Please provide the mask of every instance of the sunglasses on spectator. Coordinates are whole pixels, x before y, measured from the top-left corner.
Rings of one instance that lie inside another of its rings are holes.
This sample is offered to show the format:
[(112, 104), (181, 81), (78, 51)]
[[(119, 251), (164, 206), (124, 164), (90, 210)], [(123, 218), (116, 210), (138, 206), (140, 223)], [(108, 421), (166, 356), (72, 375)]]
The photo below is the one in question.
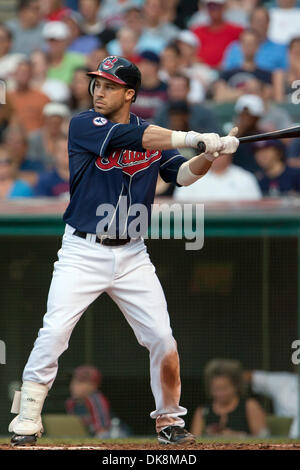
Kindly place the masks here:
[(12, 164), (12, 160), (8, 158), (6, 159), (0, 159), (0, 165)]

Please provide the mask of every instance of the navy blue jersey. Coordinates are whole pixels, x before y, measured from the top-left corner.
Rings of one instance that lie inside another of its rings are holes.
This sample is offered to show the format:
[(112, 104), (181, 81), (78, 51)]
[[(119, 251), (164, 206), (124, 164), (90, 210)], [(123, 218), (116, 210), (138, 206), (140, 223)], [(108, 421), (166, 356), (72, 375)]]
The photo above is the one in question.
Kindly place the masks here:
[(70, 203), (64, 215), (64, 221), (82, 232), (99, 233), (97, 225), (104, 216), (99, 209), (99, 205), (110, 204), (116, 209), (116, 234), (120, 235), (125, 232), (118, 227), (118, 211), (122, 212), (124, 217), (124, 206), (120, 207), (120, 202), (126, 199), (127, 203), (125, 210), (127, 218), (125, 225), (129, 226), (131, 220), (130, 209), (134, 204), (142, 204), (148, 208), (148, 223), (151, 217), (151, 206), (154, 199), (158, 172), (165, 182), (170, 182), (176, 184), (178, 169), (186, 159), (176, 150), (161, 151), (157, 150), (145, 150), (142, 146), (142, 140), (145, 129), (150, 125), (133, 114), (130, 115), (130, 124), (123, 124), (110, 122), (102, 115), (92, 110), (80, 113), (71, 120), (69, 132), (70, 199)]
[(258, 175), (258, 181), (263, 194), (266, 195), (272, 195), (287, 194), (291, 193), (300, 192), (300, 169), (286, 166), (283, 172), (278, 176), (274, 178), (269, 178), (266, 174), (262, 173)]

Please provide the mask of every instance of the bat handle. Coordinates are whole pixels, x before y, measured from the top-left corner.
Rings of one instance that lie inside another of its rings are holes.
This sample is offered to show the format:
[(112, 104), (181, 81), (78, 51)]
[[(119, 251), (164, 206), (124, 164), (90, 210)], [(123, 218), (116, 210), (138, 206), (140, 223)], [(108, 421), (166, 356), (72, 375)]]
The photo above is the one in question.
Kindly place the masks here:
[(201, 142), (198, 143), (198, 149), (200, 154), (203, 153), (205, 153), (206, 149), (206, 147), (205, 143), (201, 141)]

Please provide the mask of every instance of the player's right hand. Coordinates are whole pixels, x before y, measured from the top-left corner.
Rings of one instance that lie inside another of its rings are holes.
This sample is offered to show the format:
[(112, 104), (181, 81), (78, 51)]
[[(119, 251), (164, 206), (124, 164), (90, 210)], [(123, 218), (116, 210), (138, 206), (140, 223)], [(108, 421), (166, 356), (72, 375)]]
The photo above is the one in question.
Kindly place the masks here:
[(215, 133), (203, 133), (203, 134), (192, 131), (187, 132), (185, 141), (188, 147), (196, 148), (197, 150), (199, 142), (204, 142), (206, 149), (206, 153), (213, 154), (222, 150), (223, 144), (219, 135)]

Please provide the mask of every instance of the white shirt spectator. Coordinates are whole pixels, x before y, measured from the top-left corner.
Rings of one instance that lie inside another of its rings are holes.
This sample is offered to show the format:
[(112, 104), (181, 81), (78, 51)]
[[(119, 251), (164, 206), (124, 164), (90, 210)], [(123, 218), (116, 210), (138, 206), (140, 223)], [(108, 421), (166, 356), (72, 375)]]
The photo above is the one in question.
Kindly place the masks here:
[(291, 438), (295, 438), (299, 437), (298, 422), (298, 379), (297, 374), (285, 372), (274, 372), (254, 371), (252, 374), (252, 379), (251, 383), (254, 393), (261, 394), (266, 396), (273, 400), (274, 411), (277, 416), (293, 417), (294, 419), (291, 426), (289, 435)]
[(290, 8), (286, 9), (280, 8), (271, 8), (269, 14), (270, 12), (270, 24), (268, 34), (269, 39), (280, 44), (287, 44), (295, 37), (299, 36), (300, 14), (300, 8)]
[(257, 200), (261, 199), (261, 192), (256, 179), (251, 173), (235, 165), (231, 165), (222, 173), (216, 173), (211, 170), (208, 173), (193, 184), (186, 187), (176, 188), (174, 194), (174, 198), (179, 201), (226, 201), (249, 200)]

